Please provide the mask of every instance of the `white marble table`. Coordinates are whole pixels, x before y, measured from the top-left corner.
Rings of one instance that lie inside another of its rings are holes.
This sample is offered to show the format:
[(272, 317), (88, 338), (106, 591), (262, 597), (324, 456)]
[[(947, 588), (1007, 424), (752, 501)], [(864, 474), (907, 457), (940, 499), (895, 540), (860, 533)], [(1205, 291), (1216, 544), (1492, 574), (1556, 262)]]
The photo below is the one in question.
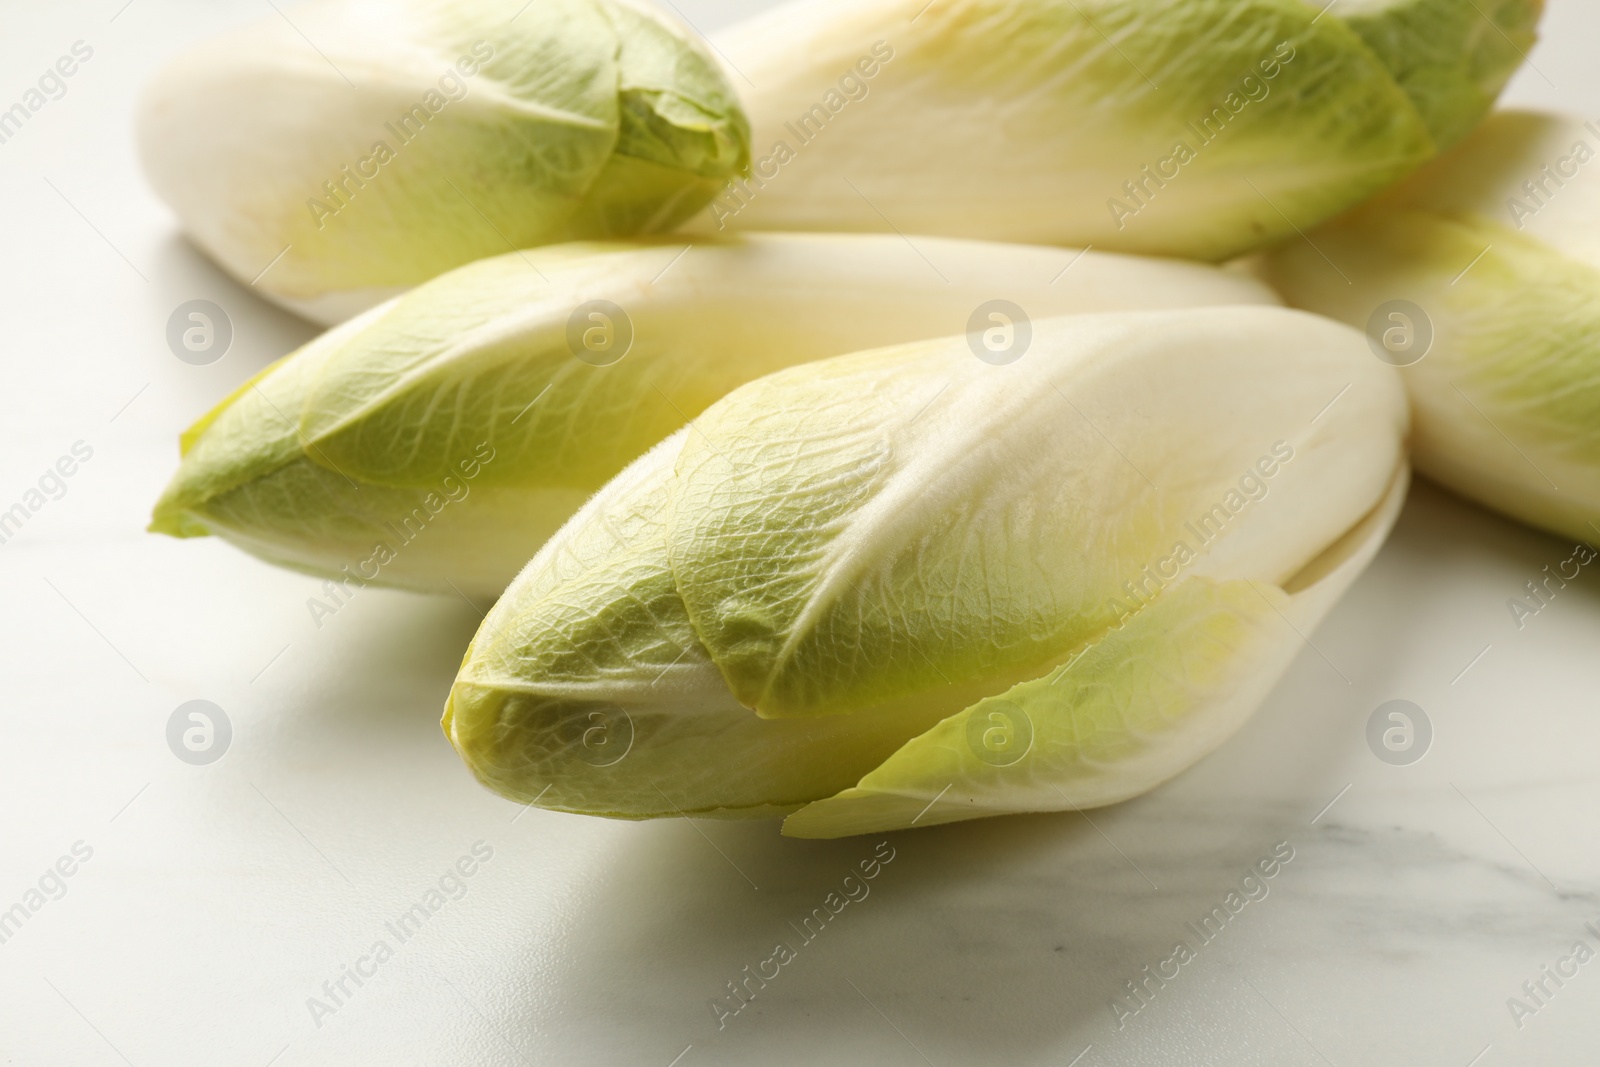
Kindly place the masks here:
[[(7, 334), (0, 404), (0, 505), (8, 506), (80, 440), (93, 454), (0, 553), (0, 911), (24, 902), (29, 916), (0, 943), (0, 1063), (22, 1065), (681, 1064), (1362, 1065), (1585, 1065), (1600, 1062), (1600, 958), (1577, 966), (1573, 944), (1600, 945), (1600, 572), (1587, 571), (1519, 631), (1505, 602), (1571, 548), (1421, 486), (1392, 541), (1241, 736), (1188, 774), (1143, 800), (1093, 814), (1012, 818), (830, 844), (781, 840), (774, 824), (618, 824), (517, 809), (477, 788), (437, 730), (439, 708), (477, 616), (468, 604), (367, 590), (317, 629), (304, 606), (317, 583), (263, 566), (216, 542), (180, 543), (141, 532), (148, 508), (173, 465), (176, 430), (311, 329), (229, 283), (180, 240), (137, 174), (128, 124), (134, 92), (164, 56), (187, 41), (269, 9), (243, 0), (106, 0), (36, 4), (5, 0), (0, 89), (20, 88), (80, 39), (94, 49), (65, 92), (0, 151), (0, 299)], [(1600, 113), (1599, 15), (1582, 0), (1552, 0), (1545, 38), (1510, 98)], [(223, 303), (237, 328), (229, 356), (208, 368), (177, 362), (162, 338), (170, 310), (192, 297)], [(1409, 767), (1381, 763), (1364, 737), (1372, 710), (1395, 698), (1423, 708), (1435, 732), (1427, 756)], [(175, 707), (197, 698), (225, 708), (234, 733), (225, 757), (200, 767), (174, 759), (164, 735)], [(800, 924), (874, 851), (893, 858), (807, 941)], [(711, 1007), (782, 943), (794, 954), (748, 1003)], [(760, 4), (678, 0), (706, 30)], [(402, 931), (399, 917), (443, 884), (442, 906)], [(1272, 877), (1247, 882), (1252, 900), (1227, 895), (1276, 851)], [(1556, 986), (1544, 967), (1578, 971)]]

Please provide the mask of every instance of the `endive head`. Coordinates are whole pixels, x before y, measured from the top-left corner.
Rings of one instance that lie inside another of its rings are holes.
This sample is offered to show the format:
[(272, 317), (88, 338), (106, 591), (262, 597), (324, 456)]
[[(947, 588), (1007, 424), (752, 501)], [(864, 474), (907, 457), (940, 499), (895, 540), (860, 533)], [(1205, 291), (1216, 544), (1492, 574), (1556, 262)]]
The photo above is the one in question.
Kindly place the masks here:
[(466, 657), (445, 711), (444, 730), (480, 779), (506, 796), (558, 810), (633, 818), (694, 814), (757, 816), (791, 812), (787, 833), (823, 837), (1003, 813), (1108, 804), (1153, 787), (1217, 746), (1259, 702), (1315, 623), (1375, 550), (1397, 509), (1404, 482), (1404, 396), (1392, 370), (1370, 356), (1359, 333), (1312, 316), (1266, 307), (1072, 317), (1036, 323), (1028, 356), (1004, 367), (976, 360), (964, 337), (930, 341), (799, 366), (742, 386), (618, 476), (543, 548), (488, 616)]
[(1483, 115), (1532, 43), (1543, 0), (938, 0), (910, 18), (900, 0), (799, 0), (727, 31), (717, 44), (752, 84), (740, 86), (753, 124), (753, 174), (714, 200), (704, 225), (761, 229), (890, 230), (1047, 242), (1217, 260), (1271, 245), (1362, 201), (1454, 143)]
[(318, 321), (337, 322), (397, 291), (475, 259), (550, 242), (662, 231), (699, 210), (721, 184), (747, 166), (748, 126), (734, 93), (715, 60), (690, 30), (640, 0), (398, 0), (336, 0), (290, 9), (182, 55), (157, 76), (140, 105), (139, 142), (146, 173), (196, 242), (234, 276)]
[(1328, 225), (1264, 259), (1264, 273), (1292, 303), (1368, 329), (1376, 351), (1402, 366), (1415, 412), (1414, 456), (1418, 469), (1470, 498), (1547, 529), (1587, 540), (1599, 535), (1600, 509), (1600, 126), (1576, 117), (1521, 111), (1494, 113), (1457, 149), (1361, 210)]
[(640, 242), (552, 246), (485, 260), (448, 273), (321, 337), (240, 388), (184, 436), (182, 464), (156, 508), (153, 530), (181, 536), (215, 533), (266, 559), (341, 581), (496, 597), (551, 532), (624, 466), (739, 384), (794, 364), (871, 347), (976, 329), (978, 342), (1022, 350), (1030, 317), (1099, 310), (1277, 302), (1261, 282), (1199, 265), (1068, 250), (919, 238), (914, 249), (895, 236), (766, 235), (695, 243)]

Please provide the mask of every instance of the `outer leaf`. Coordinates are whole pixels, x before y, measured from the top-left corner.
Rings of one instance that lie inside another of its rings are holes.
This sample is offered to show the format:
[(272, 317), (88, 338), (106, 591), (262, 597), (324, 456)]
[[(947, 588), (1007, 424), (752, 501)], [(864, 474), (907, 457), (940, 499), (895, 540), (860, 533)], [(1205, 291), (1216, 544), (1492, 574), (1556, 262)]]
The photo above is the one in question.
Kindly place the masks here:
[(1380, 58), (1413, 102), (1439, 148), (1449, 148), (1467, 135), (1493, 104), (1500, 91), (1536, 42), (1536, 28), (1545, 4), (1541, 0), (1363, 0), (1345, 0), (1329, 12), (1351, 27)]
[(1432, 157), (1486, 111), (1531, 37), (1543, 0), (1496, 0), (1482, 16), (1483, 0), (1385, 0), (1328, 5), (1286, 0), (940, 0), (910, 20), (898, 0), (801, 0), (728, 31), (718, 46), (753, 83), (745, 95), (753, 126), (754, 176), (712, 203), (708, 225), (758, 229), (887, 230), (1058, 243), (1218, 260), (1279, 242), (1365, 199)]
[[(540, 552), (492, 611), (464, 662), (444, 718), (445, 732), (485, 784), (520, 801), (569, 811), (637, 818), (693, 813), (758, 817), (802, 807), (792, 830), (820, 836), (869, 825), (908, 825), (950, 779), (923, 790), (949, 760), (941, 739), (1002, 697), (1026, 703), (1043, 733), (1070, 739), (1093, 724), (1140, 737), (1097, 749), (1100, 778), (1089, 781), (1063, 750), (1018, 771), (1058, 777), (1070, 800), (1042, 803), (1017, 783), (966, 768), (957, 793), (992, 811), (1093, 803), (1096, 782), (1122, 797), (1149, 787), (1206, 753), (1246, 715), (1299, 645), (1289, 624), (1308, 631), (1376, 551), (1404, 496), (1403, 403), (1395, 377), (1366, 353), (1357, 335), (1319, 319), (1270, 309), (1239, 308), (1064, 319), (1036, 323), (1035, 350), (1013, 367), (988, 367), (940, 340), (801, 366), (740, 388), (611, 482)], [(1243, 483), (1280, 426), (1293, 428), (1294, 457)], [(1221, 658), (1189, 640), (1203, 632), (1233, 643)], [(1195, 547), (1175, 571), (1158, 562), (1186, 539)], [(922, 479), (920, 498), (898, 493), (898, 473)], [(1202, 541), (1188, 520), (1221, 524)], [(1086, 418), (1106, 436), (1079, 433)]]
[(450, 268), (509, 250), (570, 239), (627, 235), (669, 228), (702, 206), (718, 185), (747, 165), (748, 129), (731, 88), (699, 41), (658, 12), (619, 0), (503, 0), (370, 2), (338, 0), (246, 28), (185, 55), (161, 73), (146, 95), (140, 115), (141, 154), (152, 181), (200, 245), (237, 277), (318, 321), (335, 322)]
[[(1071, 251), (924, 239), (914, 249), (897, 237), (772, 236), (721, 241), (554, 246), (475, 263), (439, 278), (314, 342), (223, 404), (192, 431), (186, 461), (156, 509), (155, 530), (186, 535), (214, 531), (276, 562), (341, 577), (385, 546), (396, 556), (376, 573), (378, 582), (454, 593), (450, 585), (495, 596), (545, 538), (627, 463), (734, 387), (769, 371), (856, 349), (963, 330), (979, 304), (1002, 295), (1036, 316), (1091, 309), (1269, 302), (1276, 299), (1256, 281), (1193, 265)], [(575, 312), (596, 298), (620, 305), (634, 340), (621, 361), (600, 365), (577, 358), (568, 335)]]
[(1426, 356), (1403, 370), (1417, 419), (1413, 451), (1418, 469), (1464, 495), (1536, 525), (1587, 540), (1600, 520), (1600, 181), (1593, 172), (1600, 154), (1600, 129), (1552, 116), (1507, 111), (1494, 116), (1456, 151), (1366, 209), (1312, 234), (1312, 245), (1291, 245), (1263, 262), (1266, 275), (1297, 305), (1366, 327), (1377, 340), (1398, 323), (1382, 310), (1394, 300), (1409, 301), (1423, 316), (1413, 326), (1434, 336)]
[[(1330, 542), (1346, 528), (1336, 518), (1369, 509), (1387, 484), (1396, 456), (1393, 432), (1340, 445), (1349, 455), (1331, 456), (1320, 442), (1342, 430), (1308, 423), (1344, 386), (1361, 383), (1347, 417), (1382, 422), (1393, 415), (1393, 385), (1383, 367), (1350, 367), (1349, 334), (1285, 312), (1218, 309), (1139, 316), (1093, 316), (1055, 330), (1033, 358), (999, 369), (974, 360), (960, 339), (863, 354), (761, 378), (698, 420), (679, 463), (681, 489), (671, 547), (674, 567), (694, 625), (740, 701), (767, 716), (852, 713), (907, 692), (1034, 677), (1126, 611), (1127, 583), (1183, 539), (1200, 549), (1183, 525), (1206, 513), (1259, 458), (1284, 442), (1300, 456), (1285, 484), (1274, 486), (1253, 526), (1229, 547), (1228, 563), (1263, 581), (1280, 582), (1306, 562), (1310, 529)], [(1291, 348), (1303, 346), (1292, 380), (1267, 365)], [(1325, 486), (1301, 482), (1326, 463)], [(1274, 514), (1297, 532), (1275, 537)]]
[(679, 813), (750, 817), (784, 814), (823, 792), (844, 789), (892, 753), (905, 739), (937, 721), (937, 714), (920, 701), (868, 715), (774, 722), (757, 718), (733, 700), (688, 619), (667, 559), (673, 465), (688, 430), (664, 442), (604, 489), (546, 546), (537, 565), (492, 610), (468, 652), (444, 714), (443, 730), (483, 783), (505, 795), (552, 809), (633, 818)]
[(1242, 725), (1300, 651), (1309, 632), (1376, 553), (1403, 505), (1408, 479), (1402, 469), (1379, 508), (1322, 557), (1294, 596), (1275, 585), (1189, 578), (1048, 674), (977, 703), (912, 740), (857, 785), (789, 816), (783, 833), (800, 837), (834, 837), (929, 825), (1005, 813), (1092, 808), (1130, 799), (1169, 779), (1223, 743)]

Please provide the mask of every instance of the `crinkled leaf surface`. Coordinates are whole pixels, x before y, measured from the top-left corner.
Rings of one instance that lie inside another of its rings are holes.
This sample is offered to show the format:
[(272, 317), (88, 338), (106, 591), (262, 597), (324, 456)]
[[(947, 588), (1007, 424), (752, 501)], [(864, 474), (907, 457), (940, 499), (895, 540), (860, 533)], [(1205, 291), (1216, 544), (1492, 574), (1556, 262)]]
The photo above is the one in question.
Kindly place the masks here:
[[(863, 354), (775, 374), (740, 389), (738, 404), (718, 405), (697, 421), (680, 461), (680, 492), (671, 551), (690, 616), (740, 701), (767, 716), (849, 713), (901, 694), (985, 678), (1030, 676), (1117, 618), (1144, 566), (1169, 555), (1184, 529), (1274, 446), (1319, 435), (1306, 421), (1350, 380), (1342, 329), (1306, 356), (1295, 378), (1239, 388), (1262, 374), (1261, 361), (1313, 325), (1292, 315), (1219, 310), (1185, 313), (1182, 343), (1170, 333), (1174, 317), (1095, 316), (1060, 331), (1057, 345), (1007, 367), (992, 367), (973, 359), (961, 340)], [(1365, 481), (1342, 473), (1315, 505), (1317, 515), (1338, 515), (1372, 506), (1394, 461), (1392, 438), (1349, 447)], [(1305, 562), (1308, 545), (1298, 538), (1264, 538), (1248, 572), (1276, 582)], [(1373, 384), (1365, 402), (1381, 406), (1394, 397)], [(1282, 490), (1260, 510), (1272, 515), (1290, 499)], [(1316, 531), (1331, 542), (1348, 523)]]
[(276, 16), (182, 57), (157, 78), (140, 113), (142, 157), (154, 184), (198, 241), (236, 276), (324, 321), (336, 321), (390, 293), (485, 256), (562, 240), (622, 236), (667, 229), (705, 204), (719, 184), (748, 165), (748, 126), (732, 88), (701, 41), (657, 10), (624, 0), (504, 0), (369, 2), (337, 0), (301, 11), (292, 26)]
[[(1103, 803), (1152, 787), (1209, 751), (1248, 714), (1320, 616), (1377, 549), (1404, 496), (1404, 403), (1393, 373), (1370, 358), (1359, 335), (1312, 316), (1245, 308), (1062, 319), (1036, 323), (1035, 349), (1003, 368), (976, 361), (961, 339), (926, 342), (799, 366), (741, 387), (612, 481), (539, 553), (491, 613), (466, 658), (446, 712), (445, 731), (481, 780), (508, 796), (564, 810), (637, 818), (696, 812), (755, 816), (802, 807), (789, 832), (819, 836), (906, 824), (943, 788), (959, 783), (962, 802), (939, 817)], [(999, 780), (988, 775), (983, 739), (997, 699), (1035, 715), (1036, 761)], [(1068, 792), (1046, 803), (1034, 786), (1047, 779)]]
[[(155, 529), (171, 533), (219, 532), (260, 555), (319, 573), (336, 573), (420, 523), (430, 529), (377, 577), (385, 583), (453, 592), (448, 584), (495, 596), (547, 536), (612, 475), (730, 390), (763, 373), (856, 349), (965, 330), (976, 306), (1001, 294), (1036, 316), (1102, 308), (1261, 303), (1276, 299), (1254, 280), (1191, 264), (997, 244), (921, 239), (914, 250), (897, 237), (771, 235), (702, 242), (649, 241), (552, 246), (485, 260), (444, 275), (312, 343), (228, 399), (190, 432), (183, 465), (156, 510)], [(603, 314), (620, 358), (583, 359), (573, 342), (574, 320), (587, 329), (597, 299), (615, 306)], [(418, 505), (465, 491), (467, 498), (416, 517)]]
[[(753, 197), (714, 201), (715, 224), (753, 229), (899, 230), (1070, 244), (1216, 260), (1272, 245), (1359, 202), (1433, 157), (1484, 113), (1530, 43), (1541, 0), (1404, 0), (1326, 5), (1294, 0), (940, 0), (909, 23), (895, 0), (828, 0), (786, 6), (728, 32), (718, 43), (755, 84), (746, 92), (755, 158), (783, 161)], [(840, 78), (853, 69), (871, 71), (848, 100), (840, 93)]]

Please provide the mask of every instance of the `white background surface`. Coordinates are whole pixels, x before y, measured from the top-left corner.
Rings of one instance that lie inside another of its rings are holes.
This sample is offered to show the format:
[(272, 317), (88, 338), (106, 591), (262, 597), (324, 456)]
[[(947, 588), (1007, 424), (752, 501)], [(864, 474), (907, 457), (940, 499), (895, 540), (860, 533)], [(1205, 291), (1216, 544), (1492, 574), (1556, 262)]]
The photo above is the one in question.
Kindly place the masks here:
[[(1149, 798), (1095, 814), (1010, 818), (893, 835), (894, 862), (720, 1033), (706, 1002), (770, 952), (878, 840), (821, 843), (781, 840), (775, 823), (619, 824), (517, 809), (479, 789), (443, 740), (436, 718), (477, 614), (467, 604), (368, 590), (317, 630), (305, 606), (317, 583), (261, 565), (217, 541), (179, 542), (142, 533), (149, 508), (176, 462), (176, 433), (247, 376), (313, 333), (224, 278), (181, 240), (135, 168), (130, 119), (137, 90), (166, 55), (227, 25), (272, 13), (264, 2), (152, 0), (33, 3), (0, 3), (0, 104), (7, 105), (80, 38), (95, 56), (0, 154), (1, 511), (81, 439), (94, 456), (0, 554), (0, 909), (9, 908), (79, 840), (94, 854), (0, 951), (0, 1063), (33, 1065), (586, 1064), (909, 1064), (1572, 1065), (1600, 1063), (1600, 959), (1588, 964), (1519, 1030), (1505, 1003), (1600, 919), (1600, 573), (1587, 572), (1518, 632), (1504, 602), (1571, 549), (1421, 486), (1391, 543), (1245, 731), (1217, 755)], [(1552, 0), (1544, 38), (1509, 98), (1600, 114), (1599, 17), (1586, 0)], [(1283, 841), (1296, 852), (1272, 886), (1119, 1032), (1110, 1001)], [(494, 857), (334, 1014), (315, 1024), (306, 1002), (359, 957), (477, 841)], [(223, 304), (237, 331), (231, 352), (209, 368), (180, 364), (163, 341), (172, 308), (197, 296)], [(1425, 760), (1401, 769), (1378, 762), (1363, 739), (1369, 713), (1397, 696), (1426, 708), (1437, 735)], [(217, 702), (234, 723), (233, 747), (213, 766), (189, 767), (168, 751), (163, 730), (175, 706), (197, 697)], [(682, 13), (707, 31), (762, 3), (679, 0)]]

